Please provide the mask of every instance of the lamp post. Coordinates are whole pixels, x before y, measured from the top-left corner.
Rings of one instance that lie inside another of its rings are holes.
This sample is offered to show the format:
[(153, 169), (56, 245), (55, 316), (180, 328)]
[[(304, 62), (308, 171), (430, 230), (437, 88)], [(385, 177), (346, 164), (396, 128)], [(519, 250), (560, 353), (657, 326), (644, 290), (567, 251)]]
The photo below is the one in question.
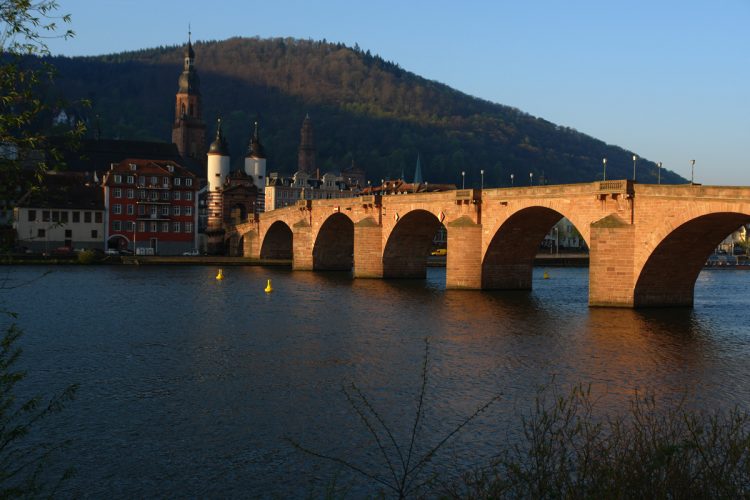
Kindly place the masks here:
[(636, 169), (637, 155), (634, 154), (632, 157), (633, 163), (633, 176), (632, 178), (634, 182), (636, 179)]
[(133, 224), (133, 256), (137, 255), (137, 239), (136, 241), (137, 235), (137, 215)]
[(465, 171), (463, 171), (461, 172), (462, 180), (462, 189), (465, 189)]
[(512, 172), (510, 175), (511, 183), (511, 187), (513, 187), (514, 183), (514, 175)]
[(480, 189), (484, 190), (483, 189), (483, 181), (484, 171), (482, 168), (480, 171), (481, 180), (480, 183)]
[(662, 162), (658, 162), (657, 167), (657, 183), (660, 184), (660, 171), (662, 166)]
[(533, 172), (530, 172), (529, 175), (530, 182), (530, 186), (533, 185)]
[(602, 162), (603, 164), (603, 181), (606, 181), (606, 170), (607, 158), (603, 158)]
[(693, 158), (691, 161), (690, 159), (691, 167), (691, 184), (694, 184), (694, 169), (695, 161)]

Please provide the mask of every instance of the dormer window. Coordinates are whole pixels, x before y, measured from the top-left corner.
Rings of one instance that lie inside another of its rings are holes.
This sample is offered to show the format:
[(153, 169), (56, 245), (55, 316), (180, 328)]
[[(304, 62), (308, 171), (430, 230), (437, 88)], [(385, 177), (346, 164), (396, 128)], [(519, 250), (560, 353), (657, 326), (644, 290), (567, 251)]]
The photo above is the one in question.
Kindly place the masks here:
[(131, 171), (135, 171), (137, 167), (136, 164), (131, 163), (130, 162), (129, 167)]
[(174, 172), (174, 166), (172, 165), (168, 165), (167, 168), (169, 172)]

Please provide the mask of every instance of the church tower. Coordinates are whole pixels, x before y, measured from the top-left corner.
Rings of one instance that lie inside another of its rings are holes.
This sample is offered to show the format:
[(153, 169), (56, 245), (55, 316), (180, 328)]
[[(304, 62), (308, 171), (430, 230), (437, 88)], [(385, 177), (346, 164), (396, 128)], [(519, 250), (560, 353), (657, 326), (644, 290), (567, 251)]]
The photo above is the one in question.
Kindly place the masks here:
[(257, 212), (263, 212), (265, 205), (264, 191), (266, 171), (266, 157), (264, 149), (259, 138), (258, 122), (256, 121), (254, 125), (254, 132), (250, 141), (247, 153), (244, 160), (244, 169), (246, 174), (252, 178), (254, 184), (258, 190)]
[(176, 144), (180, 155), (184, 158), (192, 158), (202, 163), (206, 160), (205, 132), (206, 126), (202, 119), (202, 110), (199, 78), (194, 65), (195, 54), (193, 50), (189, 32), (189, 38), (184, 57), (184, 64), (183, 71), (178, 80), (179, 87), (176, 96), (175, 118), (172, 133), (172, 142)]
[(316, 167), (315, 160), (316, 152), (313, 139), (313, 131), (309, 113), (305, 118), (301, 130), (301, 139), (298, 154), (298, 171), (306, 173), (310, 175), (315, 175), (316, 171)]

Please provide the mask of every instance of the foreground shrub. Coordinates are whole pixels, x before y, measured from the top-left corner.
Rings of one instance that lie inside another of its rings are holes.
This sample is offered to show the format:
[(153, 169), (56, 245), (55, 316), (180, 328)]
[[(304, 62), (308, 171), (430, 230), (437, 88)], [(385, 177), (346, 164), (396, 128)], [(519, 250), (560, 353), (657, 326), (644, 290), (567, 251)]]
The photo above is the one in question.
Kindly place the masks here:
[(489, 467), (465, 474), (463, 480), (446, 488), (446, 496), (465, 498), (737, 498), (750, 496), (750, 415), (737, 409), (725, 412), (692, 412), (682, 404), (668, 408), (658, 408), (654, 396), (635, 394), (625, 417), (596, 418), (590, 389), (578, 386), (564, 397), (553, 393), (551, 399), (544, 391), (537, 396), (535, 407), (522, 420), (522, 436), (516, 443), (505, 447)]

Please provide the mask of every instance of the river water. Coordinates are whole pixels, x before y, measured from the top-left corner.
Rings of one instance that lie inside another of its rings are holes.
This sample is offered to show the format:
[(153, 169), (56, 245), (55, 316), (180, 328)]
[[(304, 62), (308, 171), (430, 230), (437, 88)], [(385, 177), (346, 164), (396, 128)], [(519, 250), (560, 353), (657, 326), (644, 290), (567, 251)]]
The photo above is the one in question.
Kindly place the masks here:
[[(426, 281), (352, 280), (347, 274), (301, 272), (259, 267), (226, 267), (224, 281), (216, 281), (213, 267), (60, 266), (3, 268), (0, 305), (19, 314), (17, 322), (25, 331), (21, 364), (29, 371), (22, 393), (50, 395), (71, 383), (80, 383), (77, 399), (47, 423), (40, 439), (72, 441), (58, 457), (58, 463), (75, 466), (78, 474), (62, 488), (67, 497), (261, 497), (318, 496), (334, 478), (354, 496), (378, 491), (378, 487), (334, 465), (297, 451), (289, 441), (353, 462), (374, 473), (383, 469), (377, 447), (349, 404), (342, 389), (356, 383), (392, 430), (398, 443), (407, 447), (421, 381), (426, 339), (430, 349), (424, 419), (417, 444), (422, 453), (495, 394), (503, 397), (461, 432), (434, 458), (434, 468), (454, 470), (482, 463), (518, 430), (520, 416), (531, 407), (538, 387), (553, 382), (563, 389), (577, 383), (592, 384), (601, 412), (620, 413), (635, 390), (653, 390), (660, 401), (672, 401), (685, 397), (690, 406), (705, 409), (735, 406), (750, 408), (750, 273), (743, 271), (703, 271), (697, 281), (695, 308), (659, 310), (597, 309), (587, 308), (587, 269), (549, 268), (550, 279), (542, 279), (542, 269), (535, 270), (533, 292), (488, 292), (444, 290), (445, 269), (429, 268)], [(275, 292), (262, 291), (270, 278)]]

